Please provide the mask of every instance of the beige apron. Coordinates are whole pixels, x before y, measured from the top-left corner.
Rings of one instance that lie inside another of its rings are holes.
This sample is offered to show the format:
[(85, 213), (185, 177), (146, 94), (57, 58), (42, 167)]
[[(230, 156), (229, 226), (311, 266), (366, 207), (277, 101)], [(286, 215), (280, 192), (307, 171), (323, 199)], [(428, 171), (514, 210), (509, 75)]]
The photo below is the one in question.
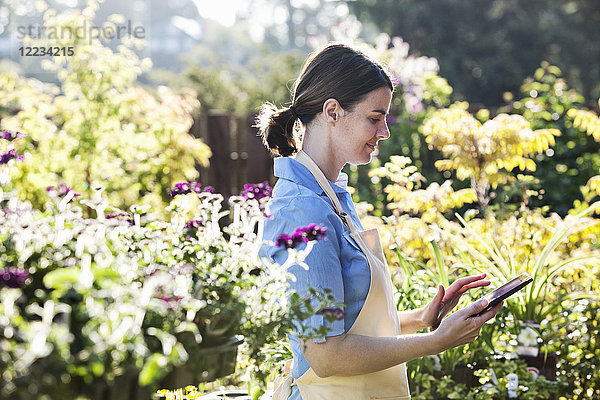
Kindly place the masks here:
[[(336, 195), (322, 172), (311, 158), (301, 150), (294, 159), (307, 167), (332, 202), (335, 210), (350, 230), (350, 235), (366, 256), (370, 268), (371, 280), (369, 291), (364, 304), (355, 322), (347, 334), (352, 334), (375, 337), (386, 337), (395, 336), (401, 333), (397, 310), (395, 305), (390, 273), (382, 249), (377, 229), (357, 231), (350, 216), (344, 212)], [(319, 378), (311, 368), (293, 383), (297, 385), (304, 400), (332, 400), (336, 399), (353, 400), (378, 399), (399, 400), (410, 400), (405, 363), (393, 367), (373, 373), (345, 377), (337, 376)]]

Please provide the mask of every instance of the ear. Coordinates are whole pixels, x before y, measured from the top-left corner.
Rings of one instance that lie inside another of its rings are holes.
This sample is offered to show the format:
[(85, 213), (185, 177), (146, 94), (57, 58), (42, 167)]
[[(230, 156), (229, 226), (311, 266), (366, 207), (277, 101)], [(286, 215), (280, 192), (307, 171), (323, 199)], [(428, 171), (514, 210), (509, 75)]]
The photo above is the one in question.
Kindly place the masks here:
[(325, 101), (323, 105), (322, 113), (324, 117), (326, 122), (329, 123), (334, 124), (338, 122), (340, 117), (343, 116), (344, 111), (339, 103), (336, 99), (330, 98)]

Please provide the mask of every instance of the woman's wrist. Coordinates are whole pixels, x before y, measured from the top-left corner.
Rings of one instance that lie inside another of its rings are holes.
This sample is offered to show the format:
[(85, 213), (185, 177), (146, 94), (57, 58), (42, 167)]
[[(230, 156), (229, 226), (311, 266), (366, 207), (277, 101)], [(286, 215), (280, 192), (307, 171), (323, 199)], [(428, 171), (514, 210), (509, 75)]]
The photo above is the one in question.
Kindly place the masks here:
[(419, 308), (410, 310), (403, 311), (399, 311), (398, 315), (399, 317), (403, 334), (411, 333), (415, 333), (421, 330), (430, 326), (430, 322), (429, 325), (426, 320), (426, 310), (423, 308)]
[(420, 326), (420, 329), (431, 328), (432, 324), (432, 322), (427, 319), (427, 312), (426, 307), (428, 306), (424, 306), (414, 310), (417, 311), (417, 318), (419, 322)]

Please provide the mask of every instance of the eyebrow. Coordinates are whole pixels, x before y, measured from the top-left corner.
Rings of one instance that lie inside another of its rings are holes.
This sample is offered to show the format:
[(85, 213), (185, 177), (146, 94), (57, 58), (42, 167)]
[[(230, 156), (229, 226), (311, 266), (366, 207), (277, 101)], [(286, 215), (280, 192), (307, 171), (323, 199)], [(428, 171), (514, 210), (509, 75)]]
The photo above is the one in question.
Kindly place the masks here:
[(375, 109), (377, 110), (372, 110), (372, 112), (381, 113), (379, 114), (387, 115), (387, 112), (381, 109)]

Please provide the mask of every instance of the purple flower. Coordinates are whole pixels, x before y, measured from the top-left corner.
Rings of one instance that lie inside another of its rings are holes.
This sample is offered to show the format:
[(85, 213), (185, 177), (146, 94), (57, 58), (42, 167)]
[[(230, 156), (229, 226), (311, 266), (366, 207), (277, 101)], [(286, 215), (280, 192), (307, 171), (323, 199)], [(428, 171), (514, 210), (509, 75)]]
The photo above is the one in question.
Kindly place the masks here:
[[(56, 191), (58, 196), (63, 197), (70, 192), (74, 190), (72, 189), (71, 189), (67, 186), (64, 184), (60, 184), (60, 187), (48, 186), (46, 189), (47, 192)], [(74, 197), (77, 197), (81, 195), (75, 192)]]
[(178, 195), (183, 194), (187, 194), (192, 192), (196, 193), (207, 192), (214, 192), (214, 189), (211, 187), (207, 187), (203, 189), (201, 184), (197, 182), (181, 182), (175, 184), (174, 187), (168, 190), (168, 193), (172, 199), (173, 198)]
[(335, 307), (331, 308), (324, 308), (316, 312), (317, 313), (315, 314), (322, 315), (327, 319), (343, 320), (345, 315), (345, 313), (342, 308), (338, 307)]
[(176, 296), (168, 297), (164, 296), (166, 297), (159, 297), (159, 299), (166, 303), (167, 307), (170, 309), (176, 309), (182, 299), (182, 297)]
[(29, 275), (27, 271), (16, 268), (8, 268), (4, 269), (0, 269), (0, 288), (4, 286), (11, 288), (21, 288), (24, 284)]
[(23, 155), (17, 155), (16, 153), (16, 149), (11, 149), (6, 153), (0, 154), (0, 165), (2, 165), (6, 164), (12, 159), (23, 160)]
[(121, 212), (122, 213), (115, 213), (106, 215), (105, 219), (115, 219), (124, 221), (128, 222), (131, 227), (135, 224), (133, 218), (130, 214)]
[(178, 296), (174, 296), (172, 297), (160, 297), (159, 299), (167, 303), (174, 302), (178, 302), (183, 298)]
[(259, 200), (263, 198), (270, 197), (272, 196), (272, 189), (267, 181), (261, 183), (255, 184), (245, 184), (241, 196), (245, 199), (254, 199)]
[(296, 245), (294, 243), (291, 236), (290, 236), (286, 234), (280, 234), (277, 240), (277, 246), (283, 247), (287, 249), (291, 248), (295, 248)]
[(201, 193), (202, 191), (202, 186), (200, 183), (194, 182), (190, 184), (190, 186), (191, 190), (196, 193)]
[(422, 102), (418, 101), (411, 106), (411, 110), (409, 112), (416, 114), (420, 112), (424, 109)]
[(312, 223), (307, 226), (296, 229), (292, 236), (293, 237), (298, 236), (302, 238), (304, 242), (315, 240), (326, 237), (327, 228), (318, 225), (313, 223)]
[(388, 125), (396, 124), (398, 121), (398, 119), (397, 118), (393, 116), (388, 114), (386, 117), (386, 121)]
[(326, 237), (327, 228), (311, 223), (310, 225), (296, 229), (291, 236), (286, 234), (282, 234), (278, 237), (277, 242), (277, 246), (283, 247), (287, 249), (296, 247), (301, 243), (306, 243), (310, 241), (318, 240)]
[(9, 130), (5, 130), (0, 133), (0, 139), (4, 139), (10, 141), (24, 137), (25, 135), (17, 131), (18, 132), (7, 131)]
[(190, 220), (189, 222), (188, 220), (184, 226), (185, 229), (193, 230), (197, 230), (201, 228), (202, 226), (203, 221), (201, 220)]
[(403, 81), (401, 77), (395, 77), (392, 79), (392, 83), (394, 86), (398, 85), (402, 85), (403, 83)]
[(178, 195), (190, 193), (190, 184), (186, 182), (182, 182), (180, 183), (176, 183), (173, 188), (169, 189), (168, 192), (171, 198), (173, 198)]

